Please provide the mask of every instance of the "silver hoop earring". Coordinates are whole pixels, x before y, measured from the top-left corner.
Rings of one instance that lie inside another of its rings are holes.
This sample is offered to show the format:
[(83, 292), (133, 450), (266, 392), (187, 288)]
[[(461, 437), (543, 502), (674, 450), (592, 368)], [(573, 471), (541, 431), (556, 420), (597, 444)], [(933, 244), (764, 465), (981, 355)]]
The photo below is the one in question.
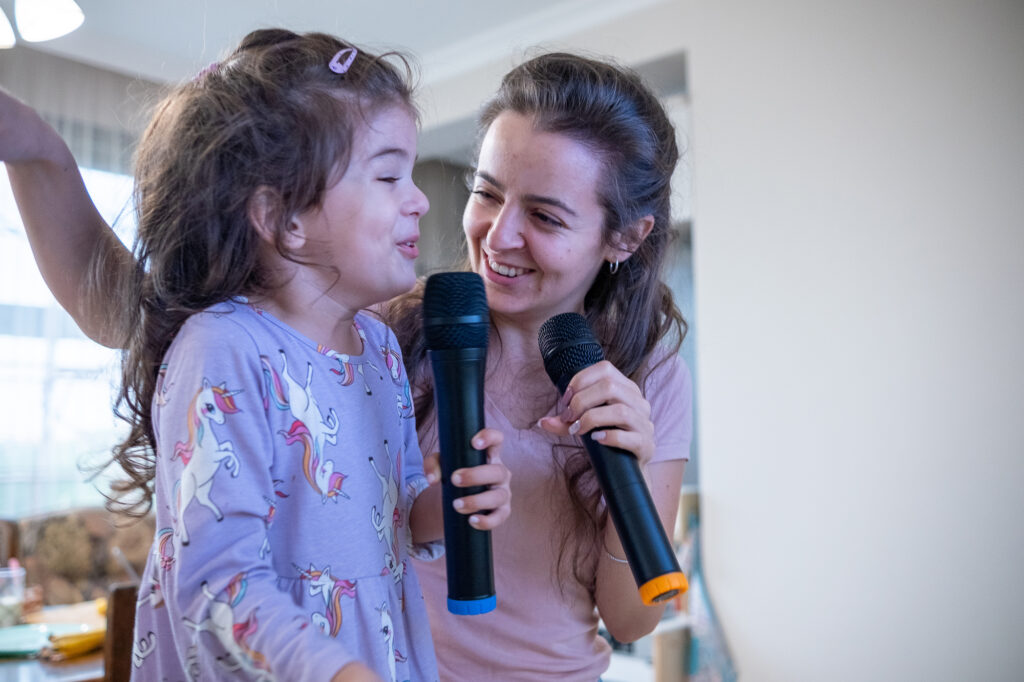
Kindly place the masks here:
[(609, 272), (612, 276), (618, 272), (620, 264), (618, 260), (617, 260), (612, 263), (609, 263)]

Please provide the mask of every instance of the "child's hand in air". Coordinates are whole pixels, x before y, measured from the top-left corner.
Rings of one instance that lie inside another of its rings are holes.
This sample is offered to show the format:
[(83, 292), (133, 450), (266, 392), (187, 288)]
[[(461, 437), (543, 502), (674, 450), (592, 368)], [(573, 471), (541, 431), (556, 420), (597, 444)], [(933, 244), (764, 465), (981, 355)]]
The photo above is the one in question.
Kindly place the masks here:
[(63, 144), (58, 135), (47, 125), (42, 120), (35, 111), (2, 88), (0, 88), (0, 161), (14, 163), (51, 158), (53, 154), (51, 146)]

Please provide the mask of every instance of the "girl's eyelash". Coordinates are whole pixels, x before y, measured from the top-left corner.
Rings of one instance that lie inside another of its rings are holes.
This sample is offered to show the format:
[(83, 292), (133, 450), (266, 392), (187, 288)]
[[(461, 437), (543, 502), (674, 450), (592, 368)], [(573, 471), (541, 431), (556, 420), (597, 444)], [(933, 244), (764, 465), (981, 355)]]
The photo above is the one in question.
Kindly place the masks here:
[(479, 188), (471, 190), (471, 194), (478, 196), (483, 200), (492, 201), (496, 200), (495, 194), (486, 189)]
[(394, 177), (389, 176), (385, 177), (381, 177), (377, 179), (384, 182), (392, 183), (395, 183), (399, 181), (399, 177)]

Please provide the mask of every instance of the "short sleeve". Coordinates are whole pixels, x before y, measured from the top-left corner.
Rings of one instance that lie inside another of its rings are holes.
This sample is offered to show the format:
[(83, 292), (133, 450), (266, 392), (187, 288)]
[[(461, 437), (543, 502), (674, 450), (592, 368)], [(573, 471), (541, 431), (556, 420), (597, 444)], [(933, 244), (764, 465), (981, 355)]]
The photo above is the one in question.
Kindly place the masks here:
[(692, 399), (692, 381), (690, 371), (684, 360), (676, 354), (667, 355), (654, 369), (645, 381), (645, 394), (651, 405), (651, 418), (654, 424), (656, 448), (652, 461), (688, 460), (693, 430)]

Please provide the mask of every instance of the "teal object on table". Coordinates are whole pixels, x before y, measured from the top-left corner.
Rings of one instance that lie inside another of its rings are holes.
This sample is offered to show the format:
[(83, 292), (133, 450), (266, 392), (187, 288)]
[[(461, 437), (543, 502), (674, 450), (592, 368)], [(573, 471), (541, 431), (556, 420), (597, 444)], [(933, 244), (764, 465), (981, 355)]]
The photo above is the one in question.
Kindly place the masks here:
[(0, 658), (32, 656), (38, 654), (48, 643), (51, 634), (62, 635), (85, 631), (89, 629), (86, 624), (24, 624), (0, 628)]

